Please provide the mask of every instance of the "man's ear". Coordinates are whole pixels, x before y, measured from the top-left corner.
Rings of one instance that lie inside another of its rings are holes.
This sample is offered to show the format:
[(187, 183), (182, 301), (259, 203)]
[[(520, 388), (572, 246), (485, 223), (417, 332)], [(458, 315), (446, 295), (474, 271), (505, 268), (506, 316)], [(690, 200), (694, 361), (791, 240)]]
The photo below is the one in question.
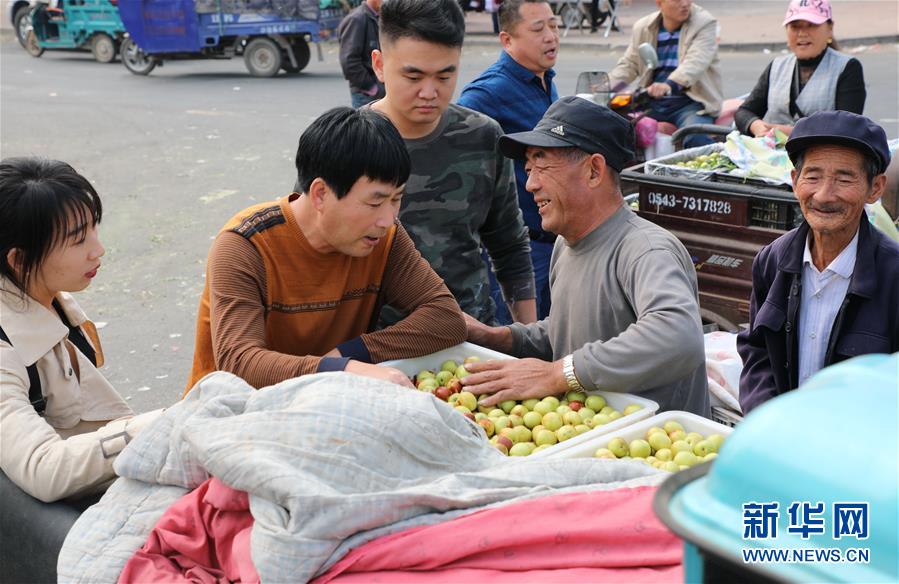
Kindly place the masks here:
[(886, 174), (881, 174), (876, 176), (875, 176), (872, 182), (871, 188), (866, 198), (866, 204), (872, 204), (881, 198), (885, 190), (887, 179)]
[(590, 172), (589, 183), (591, 187), (597, 187), (603, 180), (604, 174), (607, 164), (603, 155), (599, 154), (594, 154), (589, 157), (589, 166)]
[(306, 194), (309, 196), (314, 209), (320, 213), (323, 211), (327, 198), (330, 193), (330, 189), (322, 178), (318, 177), (313, 180)]
[(502, 48), (508, 52), (511, 46), (511, 35), (505, 31), (501, 31), (499, 34), (499, 38)]
[(384, 65), (383, 60), (383, 54), (378, 48), (372, 51), (371, 57), (373, 69), (375, 73), (378, 80), (382, 83), (384, 83), (384, 78), (383, 69)]

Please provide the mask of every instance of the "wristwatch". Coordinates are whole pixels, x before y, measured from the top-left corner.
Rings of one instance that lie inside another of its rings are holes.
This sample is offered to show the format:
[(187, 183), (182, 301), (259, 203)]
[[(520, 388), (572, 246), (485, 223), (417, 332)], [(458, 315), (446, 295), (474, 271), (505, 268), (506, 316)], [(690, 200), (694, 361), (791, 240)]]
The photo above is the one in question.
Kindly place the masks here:
[(563, 358), (562, 362), (563, 364), (563, 373), (569, 389), (575, 391), (580, 391), (584, 390), (576, 375), (574, 370), (573, 355), (569, 354)]

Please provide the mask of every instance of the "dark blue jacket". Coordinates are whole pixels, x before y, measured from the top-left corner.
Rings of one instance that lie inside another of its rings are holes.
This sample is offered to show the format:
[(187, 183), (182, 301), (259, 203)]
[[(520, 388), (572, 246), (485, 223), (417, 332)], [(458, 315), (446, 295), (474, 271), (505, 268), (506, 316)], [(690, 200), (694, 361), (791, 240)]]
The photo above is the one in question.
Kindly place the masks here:
[[(798, 386), (798, 340), (796, 336), (801, 296), (803, 258), (809, 227), (806, 222), (762, 249), (753, 262), (753, 287), (750, 305), (750, 327), (738, 334), (737, 347), (743, 361), (740, 385), (740, 403), (744, 414), (766, 401)], [(899, 351), (899, 245), (872, 226), (862, 213), (855, 267), (846, 296), (835, 319), (828, 342), (824, 366), (830, 365), (859, 355), (875, 353), (891, 353)]]
[[(465, 86), (457, 102), (460, 105), (487, 115), (499, 123), (506, 134), (533, 130), (551, 104), (559, 98), (553, 79), (556, 73), (551, 69), (544, 73), (545, 83), (535, 74), (517, 62), (506, 52), (502, 51), (499, 59), (478, 77)], [(514, 160), (519, 206), (532, 239), (551, 243), (556, 236), (542, 230), (542, 221), (532, 194), (526, 190), (527, 175), (524, 170), (524, 160)]]

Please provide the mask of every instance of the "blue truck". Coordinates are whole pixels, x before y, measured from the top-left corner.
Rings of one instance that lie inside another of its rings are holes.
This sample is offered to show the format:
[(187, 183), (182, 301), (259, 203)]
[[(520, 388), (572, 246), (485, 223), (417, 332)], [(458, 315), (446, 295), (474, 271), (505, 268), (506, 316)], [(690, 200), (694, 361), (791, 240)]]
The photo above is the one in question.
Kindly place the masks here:
[(318, 42), (339, 23), (344, 11), (321, 11), (318, 0), (124, 0), (119, 3), (119, 12), (127, 33), (120, 50), (122, 62), (128, 70), (137, 75), (147, 75), (157, 66), (174, 59), (226, 59), (242, 56), (251, 75), (259, 77), (273, 77), (283, 70), (289, 73), (299, 72), (308, 65), (311, 55), (310, 42)]

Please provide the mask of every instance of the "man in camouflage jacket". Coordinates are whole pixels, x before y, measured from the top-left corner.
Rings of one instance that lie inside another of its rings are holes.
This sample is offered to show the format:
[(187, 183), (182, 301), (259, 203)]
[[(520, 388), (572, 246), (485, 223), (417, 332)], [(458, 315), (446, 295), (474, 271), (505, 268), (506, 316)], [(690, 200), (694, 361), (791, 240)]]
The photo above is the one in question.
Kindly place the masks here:
[[(380, 20), (381, 49), (373, 52), (373, 65), (378, 78), (385, 83), (386, 97), (370, 106), (388, 117), (402, 134), (412, 160), (412, 172), (406, 186), (399, 218), (421, 253), (450, 289), (463, 311), (485, 323), (494, 324), (495, 305), (491, 297), (487, 269), (480, 255), (481, 244), (486, 248), (515, 321), (532, 323), (536, 318), (536, 294), (528, 234), (518, 204), (512, 162), (502, 156), (496, 144), (503, 131), (493, 119), (450, 102), (456, 85), (465, 20), (456, 0), (393, 0), (382, 5)], [(400, 315), (382, 312), (382, 324), (396, 321)]]

